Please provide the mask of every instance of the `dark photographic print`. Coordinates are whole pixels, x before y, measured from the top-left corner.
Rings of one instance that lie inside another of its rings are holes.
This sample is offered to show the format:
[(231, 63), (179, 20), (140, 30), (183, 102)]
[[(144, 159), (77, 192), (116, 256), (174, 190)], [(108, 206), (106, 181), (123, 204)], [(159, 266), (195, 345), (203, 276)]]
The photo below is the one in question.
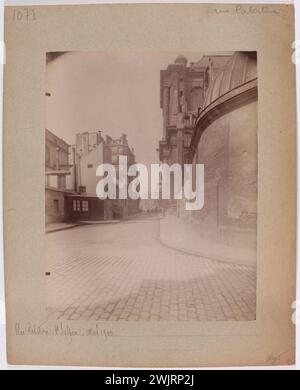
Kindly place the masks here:
[(45, 205), (47, 319), (52, 320), (147, 321), (251, 321), (256, 319), (256, 284), (257, 180), (257, 52), (208, 52), (201, 52), (47, 52), (46, 64)]

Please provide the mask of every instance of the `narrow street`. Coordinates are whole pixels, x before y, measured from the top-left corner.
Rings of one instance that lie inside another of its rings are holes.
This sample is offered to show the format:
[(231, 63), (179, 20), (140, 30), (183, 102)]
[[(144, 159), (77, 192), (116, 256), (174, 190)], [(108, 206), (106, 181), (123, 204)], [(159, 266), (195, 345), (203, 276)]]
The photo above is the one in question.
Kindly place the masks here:
[(45, 276), (47, 283), (48, 319), (59, 320), (126, 320), (130, 321), (165, 320), (197, 320), (201, 321), (230, 320), (255, 320), (255, 285), (256, 273), (255, 268), (219, 262), (183, 253), (165, 246), (159, 240), (159, 218), (145, 216), (115, 224), (89, 225), (52, 233), (46, 235), (47, 247), (47, 270), (51, 275)]

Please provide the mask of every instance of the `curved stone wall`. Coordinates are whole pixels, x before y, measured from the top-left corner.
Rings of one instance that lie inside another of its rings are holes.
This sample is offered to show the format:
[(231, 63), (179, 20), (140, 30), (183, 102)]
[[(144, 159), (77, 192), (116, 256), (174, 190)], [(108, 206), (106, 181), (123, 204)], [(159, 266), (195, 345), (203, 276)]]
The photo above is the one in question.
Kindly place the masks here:
[[(205, 189), (204, 206), (202, 210), (194, 211), (185, 211), (185, 200), (178, 207), (177, 214), (161, 220), (161, 239), (168, 245), (184, 251), (219, 260), (251, 265), (256, 265), (256, 230), (257, 208), (257, 101), (254, 94), (249, 100), (231, 107), (222, 115), (215, 115), (215, 121), (211, 117), (207, 128), (202, 128), (198, 143), (194, 151), (193, 164), (199, 163), (204, 164), (205, 180)], [(218, 110), (218, 104), (214, 109)]]

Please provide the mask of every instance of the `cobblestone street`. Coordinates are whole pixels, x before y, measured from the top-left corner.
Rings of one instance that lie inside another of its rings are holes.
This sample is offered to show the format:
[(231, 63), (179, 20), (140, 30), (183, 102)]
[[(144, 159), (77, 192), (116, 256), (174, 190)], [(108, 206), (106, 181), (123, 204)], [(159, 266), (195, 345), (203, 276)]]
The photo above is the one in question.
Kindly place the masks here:
[(48, 319), (65, 320), (125, 320), (129, 321), (186, 320), (212, 321), (219, 320), (254, 320), (256, 300), (255, 289), (256, 272), (254, 268), (220, 262), (186, 254), (164, 246), (159, 240), (159, 219), (154, 217), (131, 220), (115, 224), (83, 226), (63, 231), (47, 234), (47, 270), (51, 274), (45, 277), (47, 281)]

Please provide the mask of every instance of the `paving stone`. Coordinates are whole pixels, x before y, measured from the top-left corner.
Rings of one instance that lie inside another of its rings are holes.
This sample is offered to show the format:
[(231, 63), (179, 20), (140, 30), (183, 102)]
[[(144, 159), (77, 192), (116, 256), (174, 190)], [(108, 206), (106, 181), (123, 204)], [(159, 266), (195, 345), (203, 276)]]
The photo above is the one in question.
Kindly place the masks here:
[(158, 239), (158, 220), (145, 221), (137, 220), (130, 223), (123, 222), (119, 224), (88, 227), (84, 226), (47, 235), (47, 268), (52, 274), (47, 280), (47, 314), (49, 320), (61, 320), (76, 319), (110, 321), (234, 321), (249, 321), (255, 319), (256, 301), (256, 268), (218, 262), (205, 258), (185, 254), (163, 246)]

